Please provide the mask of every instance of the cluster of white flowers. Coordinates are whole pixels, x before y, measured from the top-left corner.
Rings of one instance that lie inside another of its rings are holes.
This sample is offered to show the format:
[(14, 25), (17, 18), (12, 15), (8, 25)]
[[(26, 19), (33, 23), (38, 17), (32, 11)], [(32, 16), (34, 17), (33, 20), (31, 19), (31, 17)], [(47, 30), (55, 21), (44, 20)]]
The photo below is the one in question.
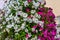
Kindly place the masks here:
[(29, 15), (28, 14), (21, 11), (17, 12), (16, 14), (21, 16), (25, 18)]
[(60, 38), (60, 27), (58, 27), (57, 30), (57, 35), (54, 37), (59, 38)]
[[(35, 24), (39, 24), (42, 28), (44, 26), (44, 22), (39, 20), (41, 17), (41, 16), (37, 14), (36, 10), (33, 10), (30, 11), (31, 15), (28, 15), (28, 13), (22, 11), (23, 8), (21, 8), (23, 7), (19, 5), (21, 5), (18, 1), (10, 0), (12, 1), (8, 0), (6, 4), (5, 3), (4, 11), (5, 9), (5, 14), (3, 18), (4, 18), (3, 23), (2, 21), (2, 25), (1, 24), (0, 27), (1, 25), (0, 29), (4, 28), (2, 26), (3, 25), (6, 25), (4, 27), (6, 26), (5, 30), (8, 32), (11, 31), (8, 29), (13, 27), (14, 28), (14, 32), (18, 32), (17, 33), (21, 30), (25, 30), (25, 32), (29, 34), (28, 35), (30, 38), (32, 36), (31, 33), (28, 33), (29, 29), (28, 31), (28, 28), (26, 28), (26, 23), (28, 22), (29, 23), (33, 23), (34, 21)], [(42, 2), (40, 0), (37, 2), (34, 1), (34, 0), (32, 1), (33, 3), (33, 7), (36, 9), (38, 8), (40, 3), (38, 2)], [(17, 11), (14, 16), (12, 12), (11, 14), (11, 8), (15, 8), (13, 9)], [(29, 6), (28, 1), (23, 1), (25, 8), (28, 4)], [(33, 31), (36, 29), (32, 28), (32, 32)], [(13, 5), (15, 4), (19, 4), (17, 6)], [(31, 18), (27, 17), (29, 16), (33, 17)], [(36, 30), (36, 33), (38, 33), (38, 30)], [(21, 16), (23, 18), (20, 18)], [(19, 15), (20, 17), (18, 17)], [(5, 39), (7, 40), (7, 38)], [(20, 9), (20, 10), (19, 11), (19, 9)], [(1, 14), (1, 16), (2, 16), (2, 15)], [(20, 25), (20, 23), (21, 23), (21, 24)], [(18, 24), (19, 24), (19, 25), (18, 26)], [(3, 31), (2, 30), (2, 32), (3, 32)], [(36, 38), (36, 37), (35, 36), (35, 38)]]

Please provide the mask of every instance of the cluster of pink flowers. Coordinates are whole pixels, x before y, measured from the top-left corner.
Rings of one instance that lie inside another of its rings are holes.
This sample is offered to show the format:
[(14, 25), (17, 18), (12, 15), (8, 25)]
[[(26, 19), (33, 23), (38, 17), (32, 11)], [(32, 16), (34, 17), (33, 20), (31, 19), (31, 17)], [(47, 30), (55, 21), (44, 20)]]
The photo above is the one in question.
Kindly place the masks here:
[[(55, 40), (56, 32), (56, 26), (55, 17), (54, 13), (53, 13), (51, 8), (47, 8), (49, 9), (47, 11), (46, 8), (40, 8), (38, 12), (36, 13), (40, 15), (41, 15), (41, 18), (40, 21), (41, 19), (44, 23), (44, 27), (41, 27), (39, 24), (32, 27), (34, 30), (34, 34), (36, 32), (36, 28), (38, 28), (41, 33), (42, 34), (38, 35), (38, 39), (41, 40)], [(29, 37), (28, 35), (27, 37)]]
[(39, 35), (38, 38), (38, 39), (45, 40), (55, 40), (56, 32), (56, 26), (55, 19), (55, 15), (53, 13), (51, 8), (48, 8), (48, 9), (47, 13), (44, 13), (45, 9), (43, 8), (39, 9), (42, 10), (37, 13), (42, 16), (42, 19), (40, 19), (44, 21), (44, 24), (45, 28), (43, 28), (42, 33), (43, 36)]

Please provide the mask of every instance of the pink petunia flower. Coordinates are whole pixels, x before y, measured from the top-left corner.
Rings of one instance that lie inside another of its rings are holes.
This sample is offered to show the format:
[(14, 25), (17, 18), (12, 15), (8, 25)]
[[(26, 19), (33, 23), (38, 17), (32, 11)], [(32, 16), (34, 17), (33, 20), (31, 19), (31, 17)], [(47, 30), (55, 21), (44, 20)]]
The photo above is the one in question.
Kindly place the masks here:
[(43, 12), (38, 12), (39, 15), (43, 15)]
[(27, 0), (29, 4), (29, 2), (32, 2), (32, 0)]
[(28, 32), (26, 35), (27, 40), (29, 37)]
[(30, 12), (30, 9), (28, 8), (26, 8), (26, 12)]

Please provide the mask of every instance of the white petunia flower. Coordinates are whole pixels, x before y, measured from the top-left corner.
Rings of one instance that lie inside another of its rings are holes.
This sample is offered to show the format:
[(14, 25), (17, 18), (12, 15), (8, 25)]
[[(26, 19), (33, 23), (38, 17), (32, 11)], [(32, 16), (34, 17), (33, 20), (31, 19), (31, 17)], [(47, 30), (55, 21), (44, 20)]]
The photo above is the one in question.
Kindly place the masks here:
[(18, 25), (15, 25), (14, 30), (15, 28), (15, 32), (18, 32), (19, 30)]
[(31, 12), (33, 15), (36, 11), (35, 10), (31, 10)]
[(22, 10), (22, 6), (18, 7), (21, 9), (19, 10)]
[(38, 33), (38, 30), (36, 30), (36, 33)]
[(13, 7), (16, 9), (14, 10), (18, 10), (19, 9), (18, 6)]
[(19, 15), (23, 17), (27, 17), (29, 15), (26, 13), (21, 12), (23, 11), (19, 11), (15, 14), (18, 15)]
[(14, 15), (10, 14), (9, 17), (12, 17)]
[(10, 24), (6, 26), (8, 28), (12, 28), (12, 25)]
[(22, 29), (20, 28), (16, 30), (14, 31), (17, 32), (18, 32)]
[(15, 24), (13, 23), (11, 25), (13, 28)]
[(18, 26), (13, 28), (16, 30), (18, 29)]
[(36, 1), (42, 2), (45, 0), (38, 0)]
[(7, 28), (6, 27), (6, 31), (9, 33), (10, 30)]
[(18, 15), (23, 16), (23, 12), (21, 11), (19, 11), (15, 14)]
[(3, 25), (7, 23), (5, 21), (1, 22), (3, 23)]
[(15, 33), (16, 36), (18, 33)]
[(32, 19), (30, 18), (29, 17), (27, 21), (30, 23), (32, 23)]
[(57, 31), (57, 35), (60, 35), (59, 32), (60, 34), (60, 28), (58, 26)]
[(5, 40), (9, 40), (8, 36), (6, 39), (5, 37)]
[(42, 28), (44, 26), (44, 22), (40, 21), (38, 21), (38, 23)]
[(4, 17), (6, 18), (8, 15), (6, 12)]
[(28, 19), (27, 18), (23, 18), (23, 21), (27, 21)]
[(36, 13), (35, 14), (34, 16), (37, 18), (41, 18), (41, 16)]
[(35, 36), (35, 37), (30, 40), (37, 40), (37, 36)]
[(4, 27), (0, 25), (0, 29), (2, 29)]
[(27, 13), (23, 13), (23, 17), (27, 18), (26, 17), (29, 15)]
[(34, 23), (38, 23), (38, 19), (34, 17), (33, 20)]
[(10, 19), (11, 18), (6, 18), (6, 21), (9, 21)]
[(21, 26), (21, 29), (25, 29), (25, 26)]
[(10, 6), (14, 7), (12, 0), (10, 3)]
[(36, 10), (37, 8), (38, 7), (40, 3), (38, 2), (33, 1), (33, 4), (35, 8)]
[(28, 36), (31, 37), (32, 36), (31, 33), (28, 33)]
[(60, 28), (57, 28), (57, 36), (56, 34), (55, 38), (59, 38), (60, 36), (59, 32), (60, 34)]
[(7, 13), (8, 15), (11, 11), (8, 7), (7, 10), (8, 9)]
[(35, 30), (35, 28), (32, 28), (32, 32), (36, 31)]
[(60, 35), (58, 35), (54, 38), (60, 38)]
[(11, 16), (10, 19), (13, 20), (14, 16)]
[(28, 38), (24, 38), (27, 40), (28, 40)]
[(24, 1), (24, 6), (26, 7), (28, 5), (28, 1)]
[(42, 3), (40, 4), (44, 4), (45, 0), (36, 0)]
[(24, 29), (26, 30), (24, 31), (28, 33), (28, 29)]
[(16, 15), (14, 18), (14, 19), (16, 22), (20, 20), (19, 19)]
[(14, 20), (17, 21), (17, 17), (15, 15)]
[(23, 24), (22, 22), (21, 29), (25, 29), (25, 27), (26, 23), (24, 22)]
[(19, 19), (17, 22), (18, 23), (20, 23)]

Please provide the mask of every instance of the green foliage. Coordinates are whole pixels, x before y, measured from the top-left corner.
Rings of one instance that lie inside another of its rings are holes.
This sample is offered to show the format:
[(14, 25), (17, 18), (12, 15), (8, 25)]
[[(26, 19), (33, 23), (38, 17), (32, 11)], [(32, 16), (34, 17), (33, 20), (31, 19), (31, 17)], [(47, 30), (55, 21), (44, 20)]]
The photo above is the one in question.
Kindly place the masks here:
[(20, 40), (20, 34), (16, 34), (14, 38), (14, 40)]
[(10, 28), (10, 30), (8, 34), (10, 35), (8, 36), (14, 38), (15, 33), (14, 32), (14, 28), (12, 28), (14, 27)]
[(15, 12), (16, 14), (16, 10), (13, 8), (11, 8), (11, 11), (12, 15), (16, 15)]
[(8, 33), (6, 30), (5, 32), (4, 32), (0, 35), (0, 37), (1, 35), (0, 40), (5, 40), (6, 37), (7, 39)]

